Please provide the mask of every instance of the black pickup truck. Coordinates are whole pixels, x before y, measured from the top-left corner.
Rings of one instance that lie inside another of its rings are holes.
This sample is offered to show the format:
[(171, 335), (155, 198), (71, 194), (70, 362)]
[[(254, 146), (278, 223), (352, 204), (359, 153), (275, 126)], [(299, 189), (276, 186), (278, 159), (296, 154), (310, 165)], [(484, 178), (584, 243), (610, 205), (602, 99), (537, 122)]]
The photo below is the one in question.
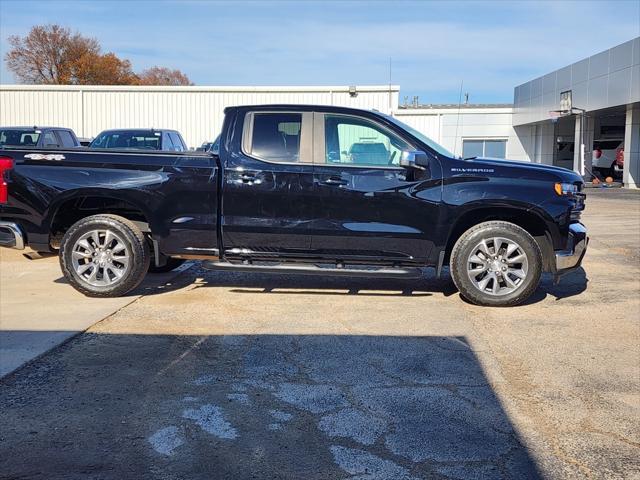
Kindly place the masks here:
[(268, 105), (226, 108), (218, 153), (178, 152), (140, 152), (91, 149), (37, 149), (9, 148), (0, 150), (0, 246), (19, 248), (29, 247), (40, 252), (58, 252), (63, 273), (75, 288), (90, 296), (121, 296), (136, 287), (150, 269), (170, 269), (185, 259), (203, 259), (205, 268), (223, 270), (376, 277), (419, 278), (423, 267), (435, 267), (438, 276), (446, 265), (463, 297), (479, 305), (506, 306), (521, 303), (537, 288), (542, 271), (550, 272), (557, 277), (579, 267), (589, 242), (579, 216), (584, 208), (583, 180), (576, 173), (562, 168), (502, 160), (458, 158), (417, 131), (393, 118), (378, 112), (326, 106)]

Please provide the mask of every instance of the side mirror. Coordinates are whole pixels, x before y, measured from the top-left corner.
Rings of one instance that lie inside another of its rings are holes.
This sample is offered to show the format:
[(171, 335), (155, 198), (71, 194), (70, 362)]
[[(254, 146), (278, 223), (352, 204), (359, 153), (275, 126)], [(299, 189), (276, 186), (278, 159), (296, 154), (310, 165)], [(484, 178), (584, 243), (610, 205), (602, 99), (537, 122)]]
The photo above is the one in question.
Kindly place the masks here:
[(403, 167), (424, 170), (428, 163), (428, 158), (425, 152), (416, 150), (405, 150), (401, 152), (400, 160), (399, 164)]

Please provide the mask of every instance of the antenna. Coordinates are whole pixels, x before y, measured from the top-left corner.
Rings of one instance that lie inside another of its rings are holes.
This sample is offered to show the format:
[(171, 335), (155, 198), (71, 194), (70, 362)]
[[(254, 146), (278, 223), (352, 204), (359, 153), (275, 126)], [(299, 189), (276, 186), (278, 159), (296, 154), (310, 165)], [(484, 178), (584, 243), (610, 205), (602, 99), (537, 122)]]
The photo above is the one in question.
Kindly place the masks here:
[(392, 59), (390, 55), (389, 60), (389, 87), (388, 104), (389, 114), (393, 116), (392, 107)]
[(463, 81), (462, 79), (460, 87), (459, 100), (458, 107), (457, 120), (455, 133), (454, 142), (454, 157), (456, 154), (457, 149), (458, 133), (458, 129), (460, 121), (460, 113), (462, 98), (463, 85)]

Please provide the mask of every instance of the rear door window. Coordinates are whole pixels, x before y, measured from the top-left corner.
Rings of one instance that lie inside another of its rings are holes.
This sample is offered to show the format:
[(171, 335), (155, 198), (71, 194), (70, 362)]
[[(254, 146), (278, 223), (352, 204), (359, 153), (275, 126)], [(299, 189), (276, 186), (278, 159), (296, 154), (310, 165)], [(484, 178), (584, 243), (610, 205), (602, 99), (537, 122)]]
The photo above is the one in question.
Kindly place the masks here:
[(70, 132), (66, 130), (58, 130), (57, 132), (61, 142), (62, 147), (74, 147), (77, 145), (76, 144)]
[(250, 131), (250, 139), (247, 154), (262, 160), (283, 163), (296, 163), (300, 161), (300, 143), (302, 132), (302, 113), (276, 112), (272, 113), (254, 113)]
[(55, 147), (59, 146), (58, 140), (54, 132), (53, 131), (49, 131), (44, 134), (43, 141), (42, 145), (45, 147)]

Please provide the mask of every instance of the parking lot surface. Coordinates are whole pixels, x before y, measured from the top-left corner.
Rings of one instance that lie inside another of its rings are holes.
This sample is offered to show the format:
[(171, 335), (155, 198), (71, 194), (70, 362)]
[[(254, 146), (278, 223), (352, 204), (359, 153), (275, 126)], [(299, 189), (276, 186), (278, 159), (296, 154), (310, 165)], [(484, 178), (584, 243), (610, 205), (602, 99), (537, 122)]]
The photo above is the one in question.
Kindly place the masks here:
[(144, 295), (57, 349), (0, 380), (0, 478), (146, 478), (161, 479), (338, 478), (359, 479), (638, 478), (640, 450), (640, 194), (594, 190), (588, 193), (585, 221), (592, 239), (583, 267), (556, 286), (547, 276), (531, 301), (520, 307), (501, 309), (476, 307), (461, 300), (447, 275), (437, 280), (429, 270), (421, 281), (364, 280), (207, 272), (196, 265), (177, 277), (144, 289)]
[(57, 256), (27, 260), (23, 255), (23, 251), (0, 248), (0, 378), (64, 342), (121, 308), (134, 301), (147, 290), (174, 277), (173, 273), (149, 276), (138, 291), (125, 297), (98, 299), (85, 297), (70, 287), (62, 275)]

